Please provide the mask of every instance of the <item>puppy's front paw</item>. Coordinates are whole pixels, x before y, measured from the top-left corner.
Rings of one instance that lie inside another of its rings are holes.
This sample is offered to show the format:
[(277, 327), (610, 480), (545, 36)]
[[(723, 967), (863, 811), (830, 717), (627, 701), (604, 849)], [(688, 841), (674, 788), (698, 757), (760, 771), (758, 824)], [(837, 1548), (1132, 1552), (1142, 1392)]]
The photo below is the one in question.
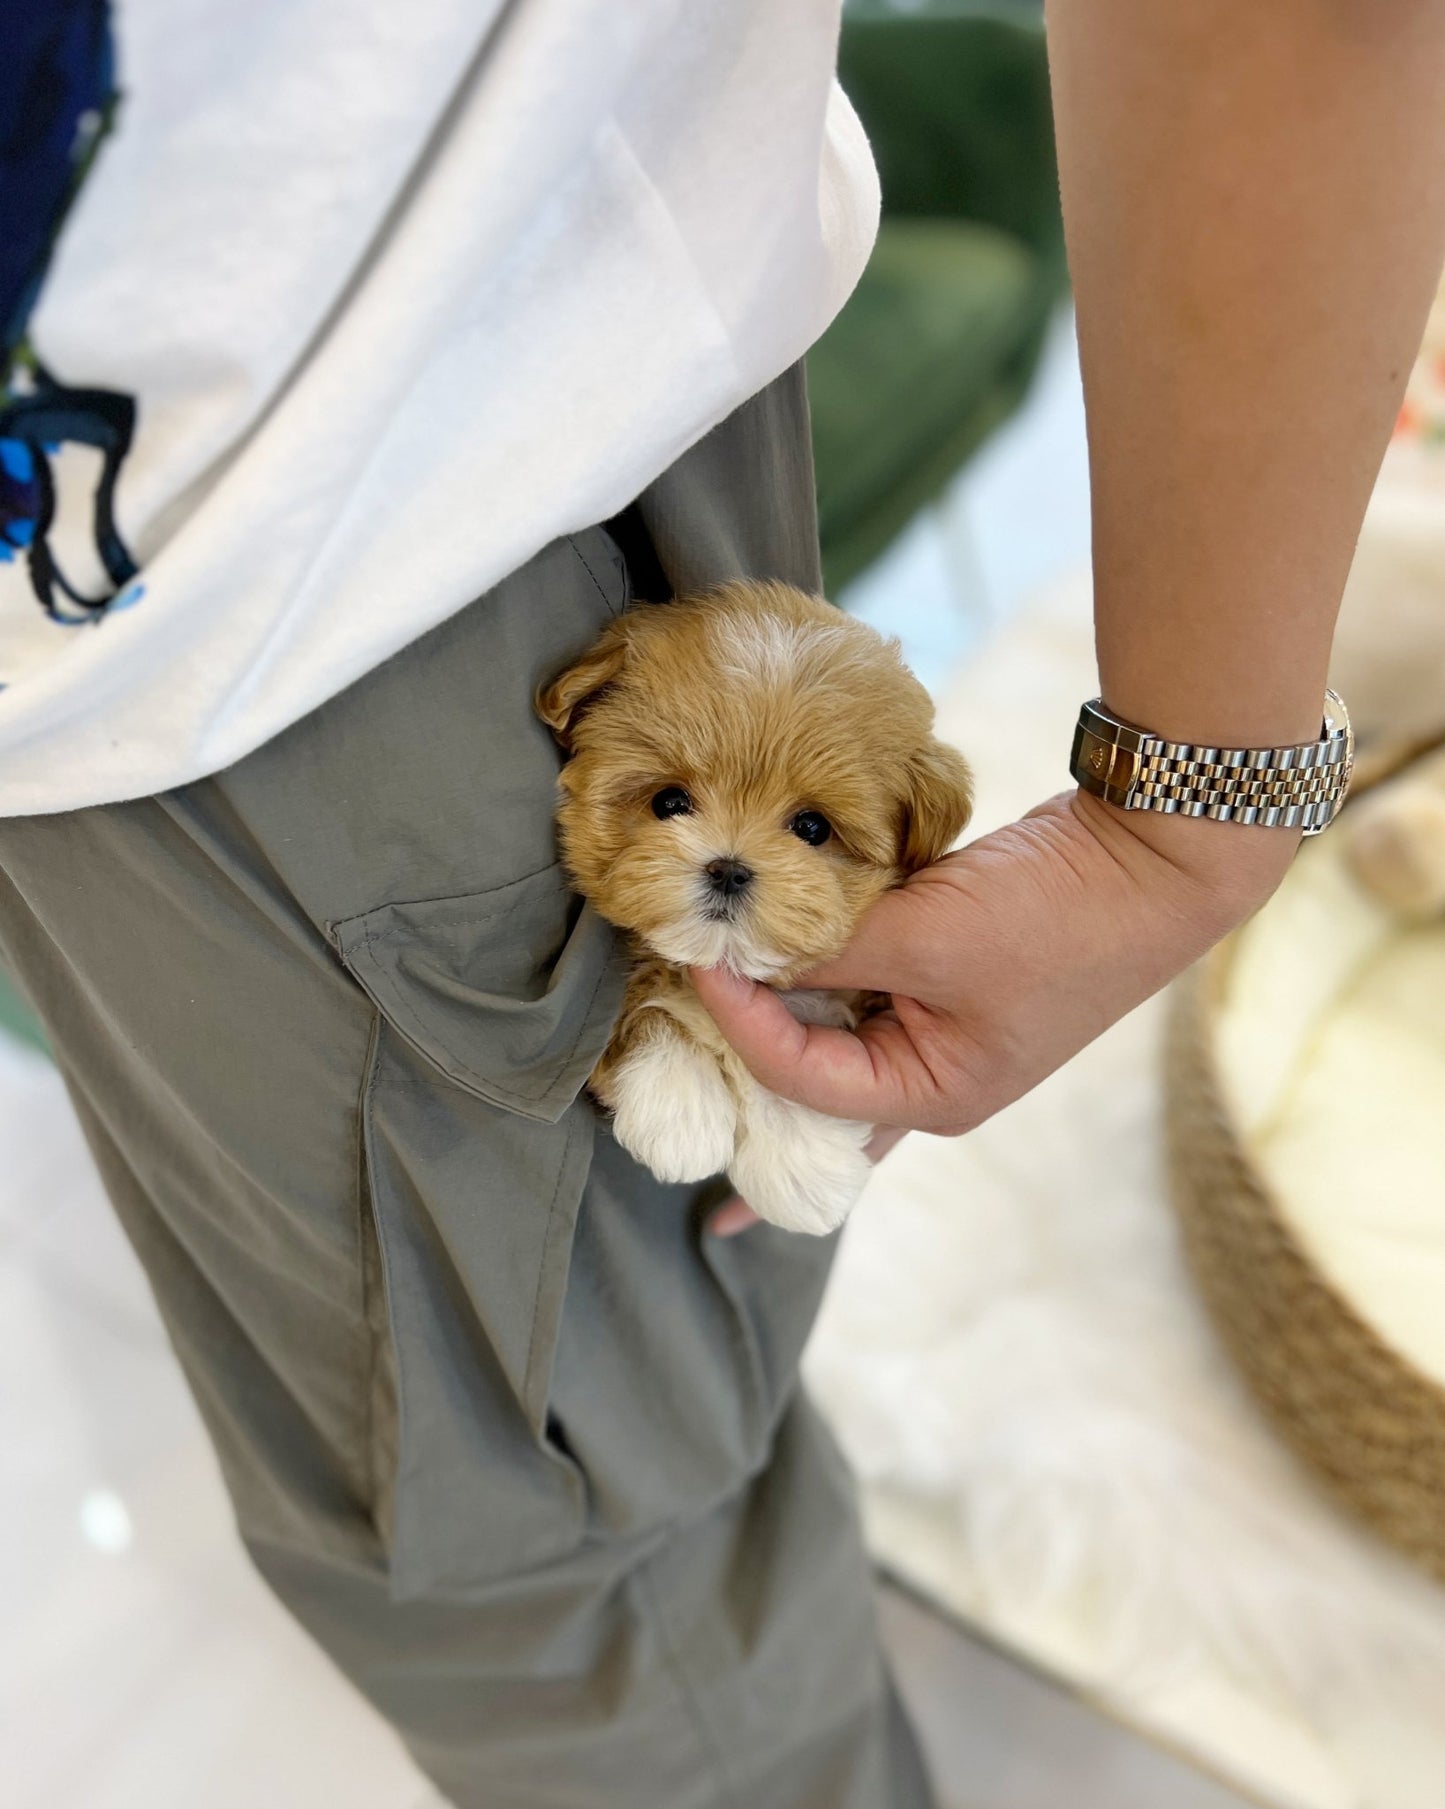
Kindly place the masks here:
[(871, 1168), (864, 1152), (871, 1127), (829, 1117), (759, 1089), (748, 1101), (729, 1175), (741, 1195), (759, 1216), (787, 1230), (822, 1235), (840, 1225), (863, 1190)]
[(612, 1131), (617, 1142), (662, 1181), (671, 1182), (699, 1181), (724, 1170), (734, 1151), (737, 1107), (716, 1062), (703, 1050), (679, 1036), (665, 1036), (645, 1043), (621, 1063), (612, 1081), (614, 1108)]

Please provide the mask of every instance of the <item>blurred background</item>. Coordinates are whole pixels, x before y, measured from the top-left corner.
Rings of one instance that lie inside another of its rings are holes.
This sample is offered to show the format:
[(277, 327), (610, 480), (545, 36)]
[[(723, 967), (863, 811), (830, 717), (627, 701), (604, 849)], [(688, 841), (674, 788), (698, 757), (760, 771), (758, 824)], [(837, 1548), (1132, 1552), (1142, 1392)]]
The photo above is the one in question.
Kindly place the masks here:
[[(1435, 1808), (1445, 1797), (1445, 1554), (1445, 1349), (1430, 1302), (1445, 1299), (1445, 991), (1439, 901), (1372, 881), (1344, 841), (1224, 957), (1213, 992), (1152, 1002), (1027, 1099), (961, 1143), (911, 1139), (881, 1171), (852, 1228), (810, 1359), (811, 1377), (862, 1476), (889, 1637), (949, 1805), (979, 1809)], [(981, 829), (1059, 789), (1074, 712), (1091, 687), (1088, 488), (1082, 402), (1058, 211), (1041, 17), (1031, 0), (849, 6), (840, 74), (869, 131), (883, 180), (884, 226), (860, 287), (809, 360), (829, 594), (901, 641), (978, 770)], [(417, 1809), (432, 1800), (388, 1733), (274, 1606), (239, 1554), (214, 1466), (138, 1269), (109, 1213), (38, 1030), (0, 974), (0, 1769), (25, 1809), (302, 1809), (343, 1793), (350, 1809)], [(1380, 755), (1375, 814), (1416, 824), (1444, 714), (1445, 345), (1424, 352), (1363, 544), (1340, 644)], [(1234, 1075), (1272, 1073), (1269, 1111), (1234, 1111)], [(1362, 1036), (1384, 1091), (1357, 1080)]]

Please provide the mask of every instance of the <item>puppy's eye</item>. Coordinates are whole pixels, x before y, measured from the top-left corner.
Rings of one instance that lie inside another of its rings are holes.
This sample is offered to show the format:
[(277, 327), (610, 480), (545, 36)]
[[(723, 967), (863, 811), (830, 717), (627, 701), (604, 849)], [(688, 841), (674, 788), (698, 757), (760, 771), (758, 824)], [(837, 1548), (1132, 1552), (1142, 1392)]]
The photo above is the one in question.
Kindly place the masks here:
[(828, 841), (832, 833), (832, 826), (820, 812), (805, 810), (796, 814), (789, 824), (790, 831), (809, 846), (819, 846)]
[(651, 800), (651, 807), (655, 816), (661, 819), (691, 814), (693, 810), (693, 802), (688, 792), (680, 786), (668, 786), (657, 792)]

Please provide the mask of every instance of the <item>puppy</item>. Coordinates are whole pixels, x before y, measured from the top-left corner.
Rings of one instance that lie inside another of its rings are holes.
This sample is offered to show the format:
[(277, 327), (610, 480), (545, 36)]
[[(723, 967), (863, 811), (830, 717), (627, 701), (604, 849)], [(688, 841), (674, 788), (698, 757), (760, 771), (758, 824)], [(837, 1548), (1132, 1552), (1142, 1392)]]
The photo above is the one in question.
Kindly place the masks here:
[(961, 755), (932, 737), (933, 705), (890, 641), (821, 600), (777, 583), (738, 582), (666, 604), (641, 606), (615, 620), (585, 656), (538, 692), (537, 709), (570, 756), (561, 773), (558, 817), (563, 857), (575, 884), (603, 916), (629, 934), (634, 964), (614, 1035), (591, 1077), (591, 1091), (612, 1114), (616, 1140), (664, 1181), (697, 1181), (723, 1170), (760, 1216), (791, 1230), (824, 1234), (840, 1224), (865, 1184), (870, 1127), (824, 1116), (761, 1089), (716, 1029), (685, 969), (722, 964), (778, 988), (799, 1020), (855, 1027), (862, 995), (785, 990), (810, 967), (840, 952), (866, 908), (891, 886), (944, 854), (964, 827), (971, 807), (970, 776)]

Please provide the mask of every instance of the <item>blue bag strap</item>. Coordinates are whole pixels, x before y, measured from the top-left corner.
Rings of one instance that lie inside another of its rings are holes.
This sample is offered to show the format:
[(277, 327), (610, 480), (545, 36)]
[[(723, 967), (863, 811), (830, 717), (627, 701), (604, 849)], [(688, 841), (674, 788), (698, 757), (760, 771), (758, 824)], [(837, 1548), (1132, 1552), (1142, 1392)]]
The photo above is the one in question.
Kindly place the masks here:
[[(117, 95), (110, 0), (0, 0), (0, 387), (0, 562), (26, 556), (33, 590), (48, 614), (60, 621), (89, 620), (100, 614), (137, 571), (117, 532), (113, 510), (116, 478), (134, 432), (135, 404), (129, 396), (96, 388), (68, 389), (45, 369), (26, 342), (27, 325), (64, 220), (116, 115)], [(94, 508), (95, 547), (113, 590), (103, 597), (86, 598), (65, 578), (48, 544), (56, 503), (49, 454), (66, 442), (90, 445), (103, 455)]]
[(7, 369), (21, 341), (61, 224), (114, 115), (116, 100), (114, 48), (108, 0), (0, 0), (0, 235), (0, 365)]

